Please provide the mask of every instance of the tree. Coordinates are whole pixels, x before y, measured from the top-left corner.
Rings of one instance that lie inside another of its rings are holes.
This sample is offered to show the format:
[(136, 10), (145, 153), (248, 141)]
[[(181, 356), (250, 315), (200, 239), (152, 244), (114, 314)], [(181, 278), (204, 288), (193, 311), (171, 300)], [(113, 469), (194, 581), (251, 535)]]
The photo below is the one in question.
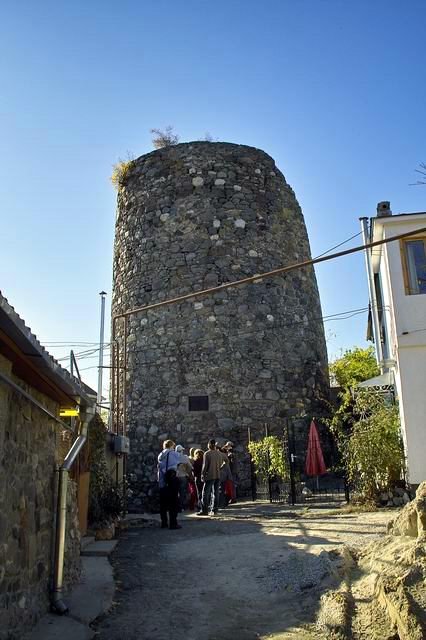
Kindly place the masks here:
[(353, 349), (345, 351), (343, 355), (330, 364), (330, 373), (333, 381), (344, 390), (354, 386), (360, 382), (364, 381), (379, 374), (380, 372), (377, 364), (373, 347), (369, 347), (365, 349), (358, 347), (354, 347)]
[(341, 471), (347, 471), (348, 438), (354, 423), (353, 407), (354, 403), (353, 390), (359, 382), (366, 380), (379, 374), (379, 370), (376, 361), (373, 347), (365, 348), (355, 347), (344, 352), (342, 356), (329, 364), (330, 377), (332, 385), (340, 388), (338, 395), (338, 408), (333, 410), (332, 418), (327, 421), (330, 429), (336, 441), (341, 458)]
[(163, 130), (157, 129), (155, 128), (151, 129), (151, 134), (153, 134), (152, 142), (156, 150), (166, 147), (172, 146), (178, 144), (179, 140), (179, 136), (173, 132), (173, 127), (169, 125)]
[(380, 373), (376, 360), (373, 347), (369, 347), (365, 349), (358, 347), (352, 349), (346, 350), (344, 354), (329, 365), (330, 375), (332, 383), (342, 389), (338, 394), (339, 402), (339, 406), (329, 423), (331, 430), (335, 436), (340, 450), (346, 440), (347, 434), (353, 421), (353, 400), (352, 389), (359, 383), (377, 375)]
[(404, 465), (403, 450), (400, 432), (399, 414), (397, 405), (389, 403), (388, 398), (382, 394), (365, 389), (355, 389), (359, 383), (380, 374), (376, 360), (373, 346), (366, 349), (355, 347), (330, 364), (330, 374), (333, 382), (342, 389), (339, 393), (339, 406), (329, 423), (330, 427), (336, 438), (347, 478), (364, 499), (372, 500), (378, 492), (387, 488), (400, 479)]
[(426, 185), (426, 163), (422, 161), (419, 165), (420, 168), (415, 170), (415, 171), (421, 175), (421, 179), (418, 180), (414, 183), (412, 183), (412, 186), (421, 185)]

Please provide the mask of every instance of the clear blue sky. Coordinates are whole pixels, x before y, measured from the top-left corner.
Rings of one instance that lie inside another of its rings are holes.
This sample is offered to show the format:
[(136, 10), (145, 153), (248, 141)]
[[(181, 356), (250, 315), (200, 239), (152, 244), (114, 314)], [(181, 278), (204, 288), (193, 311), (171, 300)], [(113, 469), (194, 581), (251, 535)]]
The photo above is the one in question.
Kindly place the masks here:
[[(426, 159), (425, 77), (426, 3), (422, 0), (269, 0), (217, 0), (213, 2), (182, 0), (37, 2), (20, 0), (3, 4), (0, 16), (0, 213), (1, 218), (0, 289), (43, 342), (97, 342), (99, 328), (99, 290), (111, 291), (115, 195), (109, 180), (112, 164), (128, 151), (139, 155), (152, 150), (149, 129), (172, 124), (184, 142), (202, 137), (207, 130), (216, 139), (257, 146), (272, 155), (294, 189), (304, 212), (314, 256), (359, 231), (358, 216), (374, 215), (377, 201), (390, 200), (394, 212), (425, 210), (426, 187), (408, 186), (416, 180), (415, 168)], [(367, 293), (363, 257), (359, 255), (316, 268), (324, 315), (367, 306)], [(366, 313), (349, 320), (326, 323), (331, 357), (356, 344), (364, 345)], [(89, 383), (96, 384), (96, 368), (85, 371)], [(81, 368), (96, 366), (96, 359), (81, 360)], [(48, 347), (59, 358), (69, 350)]]

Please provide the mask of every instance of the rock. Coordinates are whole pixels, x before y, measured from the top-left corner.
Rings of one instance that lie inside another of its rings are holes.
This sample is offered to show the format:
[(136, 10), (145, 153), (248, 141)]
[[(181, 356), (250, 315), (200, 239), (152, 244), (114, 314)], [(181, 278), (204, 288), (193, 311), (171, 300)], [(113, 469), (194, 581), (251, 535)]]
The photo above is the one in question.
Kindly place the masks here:
[(243, 229), (246, 227), (246, 223), (243, 219), (239, 218), (241, 219), (236, 219), (234, 223), (235, 227)]
[(330, 591), (320, 597), (320, 610), (317, 621), (317, 626), (318, 630), (326, 634), (327, 640), (342, 640), (349, 637), (350, 623), (351, 598), (349, 593), (345, 591)]
[(268, 379), (272, 377), (272, 373), (270, 370), (264, 369), (259, 372), (259, 377), (261, 378)]
[(95, 533), (95, 539), (96, 541), (105, 540), (111, 540), (114, 538), (115, 532), (115, 526), (112, 522), (111, 524), (107, 525), (104, 527), (97, 529)]
[(219, 178), (218, 177), (215, 181), (215, 186), (224, 186), (225, 184), (225, 179)]
[(235, 422), (233, 419), (229, 418), (219, 418), (218, 421), (218, 425), (220, 429), (225, 430), (233, 429), (235, 426)]
[(388, 523), (388, 532), (395, 536), (407, 536), (420, 538), (426, 535), (426, 480), (418, 486), (415, 499), (407, 504), (405, 506), (395, 519)]
[(192, 183), (194, 187), (198, 187), (203, 186), (204, 182), (204, 180), (201, 176), (197, 176), (192, 179)]

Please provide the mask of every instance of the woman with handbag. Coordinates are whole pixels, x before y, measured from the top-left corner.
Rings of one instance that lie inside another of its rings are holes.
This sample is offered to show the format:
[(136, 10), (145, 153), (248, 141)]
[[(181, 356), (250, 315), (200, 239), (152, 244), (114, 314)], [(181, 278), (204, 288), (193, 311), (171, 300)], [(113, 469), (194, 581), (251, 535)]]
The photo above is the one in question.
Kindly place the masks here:
[(181, 455), (174, 450), (175, 444), (172, 440), (166, 440), (163, 444), (163, 449), (158, 458), (158, 477), (160, 501), (161, 528), (179, 529), (182, 527), (177, 523), (179, 482), (176, 476), (177, 467), (181, 459)]

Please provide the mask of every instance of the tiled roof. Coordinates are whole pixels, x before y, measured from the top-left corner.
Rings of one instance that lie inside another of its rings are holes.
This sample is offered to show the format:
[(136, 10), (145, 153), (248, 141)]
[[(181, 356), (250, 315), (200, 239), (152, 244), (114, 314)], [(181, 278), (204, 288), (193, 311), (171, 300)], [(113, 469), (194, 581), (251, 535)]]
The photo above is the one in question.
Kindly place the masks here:
[(47, 351), (23, 320), (0, 291), (0, 328), (19, 348), (25, 355), (30, 358), (33, 366), (50, 379), (68, 395), (78, 396), (85, 401), (89, 401), (89, 396), (96, 395), (96, 392), (80, 381), (59, 364), (57, 360), (51, 355)]

